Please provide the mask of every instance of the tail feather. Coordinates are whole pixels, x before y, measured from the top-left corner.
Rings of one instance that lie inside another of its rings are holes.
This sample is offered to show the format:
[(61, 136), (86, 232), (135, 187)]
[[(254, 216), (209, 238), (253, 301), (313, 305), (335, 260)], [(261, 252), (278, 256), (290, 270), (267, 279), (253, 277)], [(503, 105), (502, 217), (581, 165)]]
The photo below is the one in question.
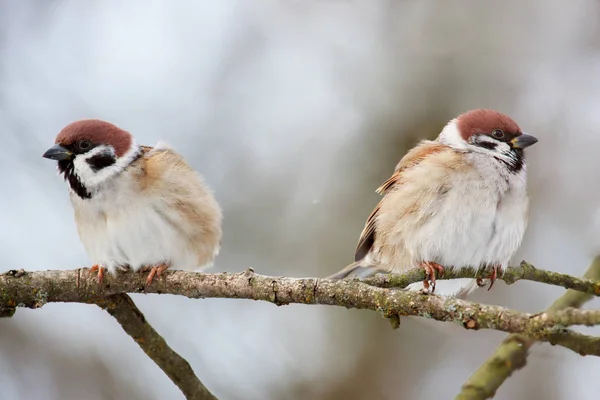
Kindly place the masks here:
[(364, 260), (360, 260), (349, 265), (344, 268), (336, 273), (327, 277), (330, 279), (341, 279), (345, 278), (349, 276), (356, 276), (362, 279), (369, 277), (378, 273), (386, 273), (387, 271), (383, 268), (379, 266), (366, 264)]

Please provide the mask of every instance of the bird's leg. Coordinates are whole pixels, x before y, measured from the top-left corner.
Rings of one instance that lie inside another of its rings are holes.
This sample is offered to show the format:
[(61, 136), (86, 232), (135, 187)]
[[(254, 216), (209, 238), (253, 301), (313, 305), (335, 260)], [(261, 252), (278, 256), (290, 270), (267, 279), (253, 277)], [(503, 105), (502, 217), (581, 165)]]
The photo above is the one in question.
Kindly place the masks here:
[(151, 285), (152, 282), (155, 276), (160, 277), (163, 271), (164, 272), (167, 268), (168, 270), (168, 265), (164, 264), (159, 265), (151, 267), (150, 272), (147, 278), (146, 283), (147, 286)]
[[(435, 290), (436, 280), (435, 271), (439, 271), (440, 277), (444, 271), (444, 267), (437, 263), (433, 262), (421, 262), (420, 267), (424, 269), (426, 273), (427, 277), (423, 282), (424, 291), (427, 293), (433, 293)], [(431, 285), (431, 292), (429, 290)]]
[[(490, 280), (490, 284), (488, 288), (488, 292), (491, 289), (494, 283), (497, 278), (498, 270), (501, 267), (498, 265), (494, 265), (493, 268), (492, 272), (488, 278), (486, 278)], [(485, 286), (485, 283), (484, 283), (482, 278), (477, 278), (477, 284), (480, 288), (481, 287)]]
[(104, 270), (107, 269), (103, 267), (98, 265), (97, 263), (90, 268), (90, 273), (89, 271), (90, 276), (93, 272), (97, 271), (97, 279), (98, 285), (101, 285), (103, 281), (104, 275)]
[(490, 280), (490, 284), (488, 288), (488, 292), (491, 289), (497, 277), (497, 274), (499, 266), (494, 264), (492, 272), (489, 278)]

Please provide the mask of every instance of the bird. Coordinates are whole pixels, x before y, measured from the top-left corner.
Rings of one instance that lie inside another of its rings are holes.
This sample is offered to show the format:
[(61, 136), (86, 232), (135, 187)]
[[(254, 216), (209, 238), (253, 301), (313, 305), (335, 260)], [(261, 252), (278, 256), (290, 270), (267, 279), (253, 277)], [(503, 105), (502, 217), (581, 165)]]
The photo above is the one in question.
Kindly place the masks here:
[[(448, 122), (435, 140), (422, 140), (401, 159), (391, 176), (375, 191), (383, 196), (368, 218), (360, 236), (355, 252), (354, 262), (328, 278), (342, 279), (348, 276), (368, 277), (378, 273), (400, 273), (419, 268), (424, 269), (426, 274), (424, 281), (411, 284), (405, 290), (463, 298), (488, 282), (490, 290), (499, 273), (504, 270), (521, 243), (527, 227), (529, 208), (525, 149), (539, 141), (536, 137), (524, 132), (512, 118), (501, 112), (489, 109), (476, 109), (462, 113)], [(436, 271), (441, 275), (446, 267), (458, 269), (466, 267), (488, 268), (492, 271), (486, 280), (466, 278), (436, 281)]]
[(159, 278), (167, 268), (195, 271), (211, 267), (221, 248), (222, 232), (222, 211), (213, 193), (200, 174), (193, 170), (181, 155), (164, 142), (160, 142), (154, 147), (139, 145), (132, 134), (109, 122), (97, 119), (84, 119), (69, 123), (56, 136), (54, 145), (43, 154), (44, 158), (57, 161), (58, 173), (62, 174), (69, 187), (69, 194), (79, 237), (88, 256), (93, 262), (90, 273), (97, 272), (97, 284), (102, 284), (105, 270), (115, 275), (119, 271), (149, 272), (146, 284), (151, 285), (155, 276)]

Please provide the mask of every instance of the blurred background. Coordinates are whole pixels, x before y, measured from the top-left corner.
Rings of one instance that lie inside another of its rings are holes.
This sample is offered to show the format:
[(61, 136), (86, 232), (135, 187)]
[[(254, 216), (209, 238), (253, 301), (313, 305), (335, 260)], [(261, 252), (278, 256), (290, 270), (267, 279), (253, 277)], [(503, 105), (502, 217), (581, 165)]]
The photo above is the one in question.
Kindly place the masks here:
[[(224, 247), (212, 271), (238, 272), (250, 267), (263, 274), (324, 277), (349, 263), (366, 217), (379, 200), (374, 189), (387, 178), (402, 155), (421, 138), (434, 138), (449, 119), (468, 109), (486, 107), (506, 112), (541, 141), (528, 152), (531, 201), (530, 226), (515, 262), (525, 259), (542, 268), (581, 275), (600, 248), (597, 210), (600, 200), (598, 145), (600, 141), (600, 3), (594, 0), (486, 1), (423, 2), (394, 0), (335, 1), (268, 0), (172, 1), (112, 1), (24, 0), (0, 3), (0, 273), (10, 269), (71, 269), (90, 265), (77, 236), (66, 188), (53, 163), (41, 157), (61, 128), (75, 119), (104, 118), (133, 133), (140, 143), (152, 145), (163, 138), (183, 154), (211, 185), (225, 212)], [(387, 322), (374, 312), (299, 305), (276, 307), (271, 304), (239, 300), (192, 300), (171, 296), (134, 295), (134, 300), (157, 331), (188, 361), (205, 384), (219, 399), (450, 399), (505, 335), (490, 331), (467, 332), (455, 327), (404, 319), (400, 330), (392, 331)], [(180, 399), (181, 393), (108, 314), (89, 304), (49, 304), (38, 310), (19, 309), (13, 318), (0, 320), (0, 395), (1, 399)], [(600, 389), (600, 360), (546, 345), (535, 346), (527, 367), (510, 378), (497, 394), (496, 399), (596, 399)], [(499, 281), (492, 292), (478, 291), (473, 300), (534, 312), (544, 308), (564, 292), (559, 288), (523, 282), (508, 287)]]

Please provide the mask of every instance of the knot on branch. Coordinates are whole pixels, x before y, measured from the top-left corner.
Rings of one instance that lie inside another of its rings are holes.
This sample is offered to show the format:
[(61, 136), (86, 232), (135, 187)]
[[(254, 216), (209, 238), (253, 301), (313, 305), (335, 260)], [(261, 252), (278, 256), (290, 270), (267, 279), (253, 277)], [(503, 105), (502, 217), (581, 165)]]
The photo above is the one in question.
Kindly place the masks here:
[(477, 330), (479, 329), (479, 325), (476, 319), (469, 319), (463, 322), (463, 324), (464, 328), (468, 330)]
[(5, 273), (8, 277), (9, 276), (16, 278), (19, 278), (24, 276), (28, 274), (27, 273), (24, 269), (20, 269), (18, 270), (10, 270)]
[(393, 310), (387, 309), (385, 309), (380, 307), (376, 310), (389, 322), (392, 329), (397, 329), (400, 327), (401, 323), (400, 317), (398, 313)]

